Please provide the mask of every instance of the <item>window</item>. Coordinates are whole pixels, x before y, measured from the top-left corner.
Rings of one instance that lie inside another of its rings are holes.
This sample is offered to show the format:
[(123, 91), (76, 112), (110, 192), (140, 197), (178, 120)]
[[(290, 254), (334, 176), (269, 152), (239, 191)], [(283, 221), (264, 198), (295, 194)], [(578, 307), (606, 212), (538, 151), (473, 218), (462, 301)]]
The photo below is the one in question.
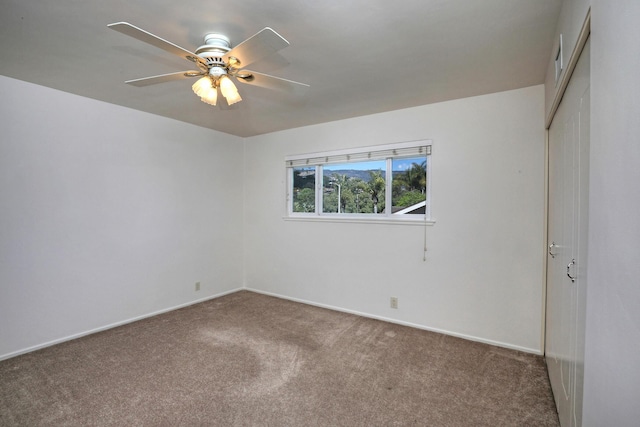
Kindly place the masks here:
[(295, 156), (290, 156), (285, 159), (288, 179), (287, 210), (289, 218), (333, 220), (362, 220), (410, 222), (429, 220), (430, 208), (429, 200), (431, 140), (418, 141)]

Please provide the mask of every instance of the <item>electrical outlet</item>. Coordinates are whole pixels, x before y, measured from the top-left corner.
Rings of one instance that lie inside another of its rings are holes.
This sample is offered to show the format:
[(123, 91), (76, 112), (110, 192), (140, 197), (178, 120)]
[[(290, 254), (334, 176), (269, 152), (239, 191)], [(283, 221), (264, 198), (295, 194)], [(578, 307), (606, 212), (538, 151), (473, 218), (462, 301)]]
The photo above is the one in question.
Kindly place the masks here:
[(200, 282), (196, 282), (195, 285), (195, 291), (199, 291), (201, 286), (201, 283)]
[(398, 307), (398, 298), (396, 297), (391, 297), (390, 300), (390, 307), (393, 309), (397, 309)]

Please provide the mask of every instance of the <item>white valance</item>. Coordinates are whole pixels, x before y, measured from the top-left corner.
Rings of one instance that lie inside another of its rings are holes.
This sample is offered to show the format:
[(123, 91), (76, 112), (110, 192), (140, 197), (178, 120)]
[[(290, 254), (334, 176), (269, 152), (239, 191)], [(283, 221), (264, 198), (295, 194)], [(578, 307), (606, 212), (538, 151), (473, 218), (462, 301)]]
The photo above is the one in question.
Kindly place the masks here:
[(285, 157), (285, 162), (288, 167), (299, 167), (352, 162), (382, 160), (389, 158), (414, 157), (430, 155), (432, 144), (430, 140), (422, 140), (418, 141), (414, 141), (359, 148), (302, 155), (289, 156)]

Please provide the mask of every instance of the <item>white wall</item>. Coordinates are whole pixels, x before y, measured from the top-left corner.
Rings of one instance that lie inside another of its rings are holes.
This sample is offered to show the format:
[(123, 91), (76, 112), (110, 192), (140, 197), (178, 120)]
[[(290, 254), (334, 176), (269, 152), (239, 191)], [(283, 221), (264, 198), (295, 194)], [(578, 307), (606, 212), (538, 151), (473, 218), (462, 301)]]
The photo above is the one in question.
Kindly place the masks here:
[[(258, 136), (246, 140), (245, 169), (245, 247), (246, 287), (290, 298), (394, 320), (537, 353), (542, 352), (544, 195), (544, 87), (540, 86), (425, 106)], [(427, 229), (428, 259), (423, 263), (423, 228), (414, 226), (300, 222), (284, 221), (285, 175), (284, 157), (288, 155), (412, 140), (433, 139), (432, 200), (435, 225)], [(399, 297), (399, 310), (389, 308), (389, 296)]]
[(592, 116), (591, 125), (589, 241), (586, 350), (585, 361), (584, 426), (636, 426), (640, 417), (640, 286), (640, 45), (640, 25), (640, 3), (636, 0), (592, 0)]
[[(242, 139), (206, 129), (30, 84), (0, 76), (0, 124), (0, 360), (31, 348), (242, 287), (242, 220), (242, 193), (241, 174), (243, 147)], [(196, 293), (193, 284), (201, 280), (202, 290)]]

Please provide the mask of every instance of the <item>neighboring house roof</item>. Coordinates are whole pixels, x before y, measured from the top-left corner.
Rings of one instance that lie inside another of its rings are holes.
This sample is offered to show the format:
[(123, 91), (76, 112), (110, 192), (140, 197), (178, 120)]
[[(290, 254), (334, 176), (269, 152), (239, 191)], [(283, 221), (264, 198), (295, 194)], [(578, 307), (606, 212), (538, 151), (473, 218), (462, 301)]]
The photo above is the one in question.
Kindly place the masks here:
[(392, 212), (394, 215), (399, 214), (423, 214), (425, 213), (426, 205), (426, 200), (399, 210), (395, 211), (396, 208), (392, 208), (395, 210)]

